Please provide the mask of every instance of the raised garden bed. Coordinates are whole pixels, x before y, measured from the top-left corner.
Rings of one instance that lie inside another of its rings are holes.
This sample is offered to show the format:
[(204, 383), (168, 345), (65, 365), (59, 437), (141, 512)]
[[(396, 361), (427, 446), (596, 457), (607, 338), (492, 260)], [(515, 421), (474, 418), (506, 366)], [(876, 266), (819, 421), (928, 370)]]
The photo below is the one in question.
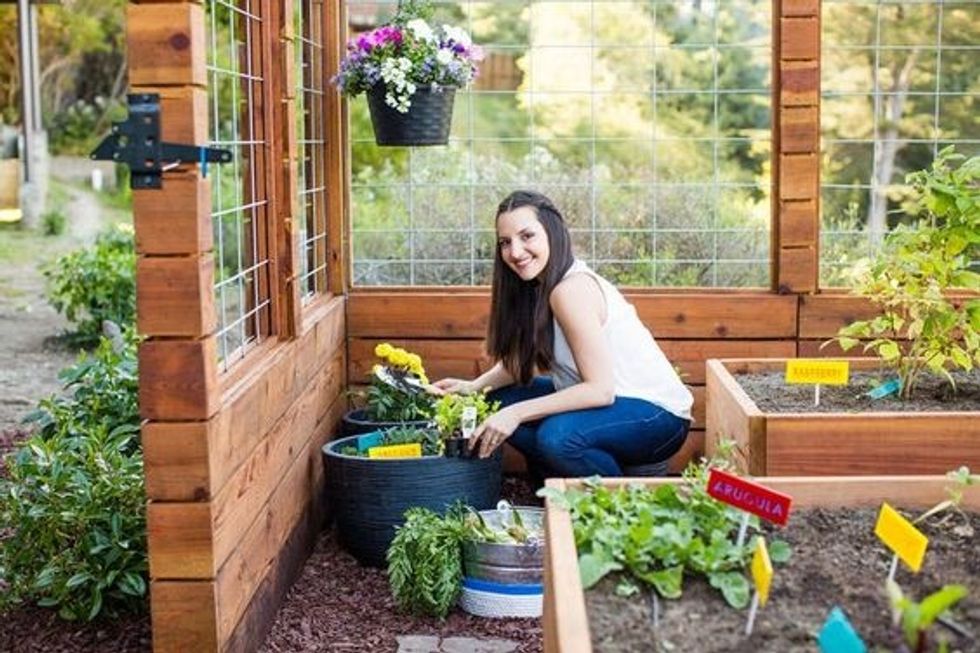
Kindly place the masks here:
[[(785, 359), (707, 360), (706, 451), (710, 456), (722, 439), (734, 440), (738, 446), (737, 458), (741, 471), (757, 476), (808, 475), (940, 474), (963, 465), (980, 469), (980, 402), (974, 410), (934, 411), (894, 411), (886, 408), (891, 402), (879, 400), (880, 409), (857, 412), (815, 412), (808, 410), (781, 412), (760, 409), (739, 383), (739, 375), (777, 373), (785, 369)], [(878, 359), (850, 359), (852, 374), (863, 370), (878, 371)], [(812, 395), (811, 386), (792, 386), (804, 389)], [(825, 397), (831, 388), (822, 388)]]
[[(613, 595), (608, 577), (590, 591), (606, 593), (601, 615), (590, 614), (581, 582), (570, 513), (547, 500), (544, 623), (544, 651), (555, 653), (580, 653), (636, 650), (637, 642), (645, 642), (643, 650), (654, 650), (654, 636), (668, 637), (675, 650), (697, 651), (815, 650), (814, 636), (833, 605), (843, 606), (873, 649), (880, 629), (887, 629), (888, 607), (882, 592), (891, 554), (866, 531), (873, 527), (875, 510), (883, 501), (907, 509), (926, 509), (947, 498), (948, 478), (922, 475), (918, 477), (872, 477), (764, 478), (757, 481), (794, 497), (794, 511), (787, 530), (777, 535), (793, 542), (792, 531), (799, 521), (798, 536), (817, 535), (821, 540), (797, 542), (788, 567), (777, 567), (770, 603), (760, 611), (752, 637), (742, 635), (746, 611), (729, 608), (707, 584), (687, 583), (683, 600), (673, 604), (660, 599), (660, 630), (654, 634), (646, 595), (624, 599)], [(898, 581), (918, 599), (937, 588), (942, 584), (965, 581), (949, 575), (965, 568), (972, 596), (966, 610), (974, 635), (980, 622), (978, 563), (968, 536), (943, 533), (933, 534), (924, 570), (914, 580), (906, 569), (899, 570)], [(980, 486), (966, 487), (961, 508), (971, 511), (972, 527), (980, 527)], [(851, 526), (854, 538), (837, 547), (830, 545), (843, 536), (837, 529), (842, 519)], [(551, 479), (547, 485), (560, 491), (576, 486), (581, 482)], [(878, 588), (877, 594), (860, 594), (860, 580)], [(648, 486), (674, 482), (666, 479), (644, 479), (637, 481)], [(604, 638), (603, 645), (592, 648), (597, 636)], [(589, 619), (599, 619), (593, 634)], [(624, 482), (618, 480), (603, 482), (611, 487)]]

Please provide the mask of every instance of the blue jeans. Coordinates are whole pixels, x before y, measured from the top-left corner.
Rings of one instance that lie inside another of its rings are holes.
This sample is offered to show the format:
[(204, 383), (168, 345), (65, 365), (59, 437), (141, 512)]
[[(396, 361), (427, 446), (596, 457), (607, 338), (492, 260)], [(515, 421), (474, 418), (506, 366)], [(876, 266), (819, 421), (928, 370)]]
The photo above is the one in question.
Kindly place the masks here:
[[(652, 403), (641, 399), (617, 396), (611, 406), (558, 413), (536, 421), (522, 423), (507, 441), (524, 454), (531, 471), (545, 477), (582, 477), (597, 475), (611, 477), (623, 475), (622, 465), (648, 464), (665, 460), (680, 449), (687, 436), (691, 421), (679, 417)], [(512, 385), (490, 392), (489, 400), (498, 400), (505, 406), (554, 393), (555, 389), (550, 377), (536, 377), (529, 386)]]

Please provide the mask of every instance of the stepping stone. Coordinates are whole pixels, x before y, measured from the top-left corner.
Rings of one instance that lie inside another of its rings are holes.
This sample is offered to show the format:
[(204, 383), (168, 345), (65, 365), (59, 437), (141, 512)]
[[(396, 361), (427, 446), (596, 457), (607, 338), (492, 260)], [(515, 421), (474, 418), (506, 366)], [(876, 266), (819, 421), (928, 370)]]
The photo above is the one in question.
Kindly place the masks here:
[(396, 637), (398, 645), (397, 653), (440, 653), (440, 638), (436, 636), (409, 635)]
[(517, 649), (518, 643), (511, 640), (501, 639), (480, 639), (465, 637), (449, 637), (442, 640), (441, 653), (511, 653)]

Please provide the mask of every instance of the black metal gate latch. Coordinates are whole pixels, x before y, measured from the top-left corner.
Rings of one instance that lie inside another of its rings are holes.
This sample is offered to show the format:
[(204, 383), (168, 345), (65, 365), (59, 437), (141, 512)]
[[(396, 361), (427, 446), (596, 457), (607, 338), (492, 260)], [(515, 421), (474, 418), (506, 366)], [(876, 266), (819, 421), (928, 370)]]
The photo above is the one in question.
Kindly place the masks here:
[(128, 94), (129, 116), (125, 121), (113, 122), (112, 133), (105, 137), (90, 155), (93, 160), (111, 160), (127, 164), (131, 172), (130, 185), (132, 189), (162, 188), (162, 173), (182, 163), (196, 162), (201, 164), (202, 174), (207, 177), (207, 163), (227, 163), (232, 161), (232, 154), (230, 150), (191, 145), (160, 142), (160, 117), (159, 94)]

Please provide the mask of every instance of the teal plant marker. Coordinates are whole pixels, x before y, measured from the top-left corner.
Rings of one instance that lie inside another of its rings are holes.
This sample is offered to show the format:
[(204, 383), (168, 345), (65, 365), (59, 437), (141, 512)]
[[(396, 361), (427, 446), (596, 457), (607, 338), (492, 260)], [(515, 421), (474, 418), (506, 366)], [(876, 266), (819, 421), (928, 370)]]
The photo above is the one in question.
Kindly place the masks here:
[(897, 378), (893, 378), (867, 392), (866, 395), (872, 399), (880, 399), (893, 394), (898, 393), (901, 389), (901, 381)]
[(835, 606), (831, 611), (818, 636), (818, 643), (821, 653), (866, 653), (867, 649), (864, 643), (839, 607)]
[(369, 449), (383, 444), (383, 435), (381, 431), (375, 431), (359, 436), (357, 440), (357, 445), (359, 453), (365, 453)]

